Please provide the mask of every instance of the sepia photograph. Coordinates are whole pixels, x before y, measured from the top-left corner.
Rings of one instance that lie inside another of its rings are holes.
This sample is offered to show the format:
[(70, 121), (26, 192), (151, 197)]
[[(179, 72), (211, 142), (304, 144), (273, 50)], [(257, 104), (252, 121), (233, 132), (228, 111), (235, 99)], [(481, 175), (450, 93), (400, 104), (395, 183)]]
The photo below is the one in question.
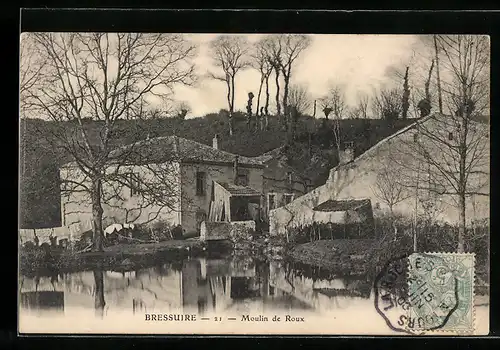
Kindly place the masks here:
[(490, 294), (490, 38), (485, 35), (277, 34), (69, 32), (23, 32), (20, 38), (19, 77), (19, 208), (18, 333), (106, 334), (442, 335), (485, 335), (489, 333)]

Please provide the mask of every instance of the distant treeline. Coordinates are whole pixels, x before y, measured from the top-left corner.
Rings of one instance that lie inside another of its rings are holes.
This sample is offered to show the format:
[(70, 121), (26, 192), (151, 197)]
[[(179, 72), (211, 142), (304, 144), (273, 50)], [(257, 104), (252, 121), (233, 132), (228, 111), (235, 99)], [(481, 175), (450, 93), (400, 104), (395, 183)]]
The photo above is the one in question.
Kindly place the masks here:
[[(268, 130), (260, 130), (253, 126), (248, 127), (245, 112), (234, 112), (234, 134), (229, 136), (227, 130), (227, 118), (223, 111), (192, 119), (172, 118), (147, 119), (139, 121), (133, 120), (120, 120), (118, 129), (114, 138), (114, 146), (119, 146), (143, 139), (176, 134), (174, 135), (210, 145), (215, 134), (219, 134), (219, 148), (229, 152), (246, 156), (257, 156), (286, 144), (286, 154), (291, 166), (309, 176), (316, 185), (322, 185), (328, 176), (329, 169), (338, 163), (334, 135), (332, 131), (334, 121), (303, 116), (298, 121), (295, 137), (293, 142), (276, 117), (270, 117)], [(20, 147), (20, 176), (21, 228), (34, 228), (55, 227), (61, 225), (60, 200), (58, 177), (58, 168), (63, 164), (72, 160), (63, 149), (54, 147), (51, 136), (61, 127), (71, 131), (71, 122), (58, 123), (39, 119), (22, 119), (20, 125), (21, 130)], [(342, 119), (340, 123), (342, 145), (351, 144), (355, 149), (355, 155), (359, 155), (379, 141), (413, 122), (411, 119), (392, 122), (378, 119)], [(96, 147), (99, 143), (99, 136), (102, 126), (100, 122), (87, 120), (86, 130)]]

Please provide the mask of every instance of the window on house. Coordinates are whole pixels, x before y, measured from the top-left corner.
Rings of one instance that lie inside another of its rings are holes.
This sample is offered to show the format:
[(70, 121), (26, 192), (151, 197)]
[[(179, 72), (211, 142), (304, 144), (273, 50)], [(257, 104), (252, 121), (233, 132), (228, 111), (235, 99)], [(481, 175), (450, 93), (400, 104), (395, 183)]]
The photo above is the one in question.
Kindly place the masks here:
[(237, 185), (243, 186), (247, 186), (248, 184), (248, 174), (244, 173), (239, 173), (237, 177)]
[(238, 172), (236, 181), (236, 185), (244, 186), (248, 186), (249, 180), (248, 171), (245, 169), (238, 169)]
[(196, 194), (199, 196), (204, 196), (206, 193), (206, 173), (204, 172), (197, 172), (196, 175)]
[(272, 193), (269, 193), (268, 196), (268, 213), (271, 210), (276, 208), (276, 194)]
[(449, 141), (453, 140), (453, 133), (451, 132), (449, 132), (448, 136), (448, 140), (451, 140)]
[(134, 196), (138, 194), (140, 189), (140, 184), (139, 177), (137, 174), (133, 173), (129, 173), (128, 176), (128, 181), (130, 192), (130, 196)]
[(284, 205), (286, 205), (293, 201), (294, 197), (294, 194), (284, 194), (283, 198), (284, 202)]

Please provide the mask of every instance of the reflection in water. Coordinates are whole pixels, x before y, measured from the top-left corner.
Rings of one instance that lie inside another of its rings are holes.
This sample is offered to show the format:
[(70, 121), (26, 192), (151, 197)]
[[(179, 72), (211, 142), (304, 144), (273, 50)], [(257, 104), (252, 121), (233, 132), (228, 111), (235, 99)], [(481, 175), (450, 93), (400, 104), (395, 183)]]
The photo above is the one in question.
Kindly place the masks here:
[(104, 293), (104, 275), (102, 270), (95, 270), (93, 271), (95, 283), (95, 304), (96, 316), (100, 317), (101, 319), (104, 315), (104, 308), (105, 304)]
[(196, 313), (201, 316), (211, 312), (231, 312), (235, 313), (276, 311), (313, 310), (319, 313), (335, 309), (348, 307), (359, 298), (368, 299), (371, 292), (371, 283), (366, 277), (337, 277), (330, 272), (321, 271), (302, 265), (260, 261), (247, 257), (234, 256), (229, 258), (187, 260), (174, 264), (165, 264), (141, 270), (121, 272), (100, 270), (77, 272), (70, 274), (21, 278), (21, 307), (26, 310), (44, 310), (51, 308), (64, 312), (64, 307), (81, 307), (89, 309), (94, 308), (97, 316), (103, 318), (108, 309), (139, 314), (147, 312)]

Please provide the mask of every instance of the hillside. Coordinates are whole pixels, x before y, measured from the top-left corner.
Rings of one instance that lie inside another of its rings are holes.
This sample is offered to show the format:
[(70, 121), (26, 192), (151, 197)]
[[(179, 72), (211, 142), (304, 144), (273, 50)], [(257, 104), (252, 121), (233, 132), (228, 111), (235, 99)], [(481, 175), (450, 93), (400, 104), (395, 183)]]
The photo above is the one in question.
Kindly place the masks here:
[[(27, 119), (21, 121), (20, 169), (21, 173), (21, 209), (20, 218), (22, 228), (35, 228), (60, 226), (60, 205), (58, 177), (58, 167), (71, 159), (61, 148), (54, 148), (51, 135), (62, 130), (71, 130), (71, 123), (58, 123), (45, 121), (38, 119)], [(219, 147), (226, 151), (247, 156), (257, 156), (283, 145), (287, 143), (287, 132), (283, 130), (275, 117), (270, 117), (269, 130), (263, 131), (248, 130), (243, 113), (236, 114), (234, 120), (234, 136), (229, 136), (227, 132), (227, 120), (215, 113), (203, 117), (184, 120), (176, 118), (142, 120), (138, 122), (124, 120), (120, 122), (113, 141), (114, 146), (121, 146), (142, 138), (175, 135), (210, 145), (215, 134), (219, 134)], [(299, 120), (296, 140), (286, 148), (287, 156), (292, 166), (309, 175), (316, 185), (324, 183), (330, 169), (337, 164), (331, 121), (304, 117)], [(343, 142), (353, 142), (356, 155), (360, 154), (382, 139), (412, 122), (412, 120), (398, 121), (392, 126), (385, 121), (372, 119), (350, 119), (341, 121), (341, 133)], [(101, 126), (100, 122), (86, 121), (86, 128), (94, 145), (98, 144)]]

